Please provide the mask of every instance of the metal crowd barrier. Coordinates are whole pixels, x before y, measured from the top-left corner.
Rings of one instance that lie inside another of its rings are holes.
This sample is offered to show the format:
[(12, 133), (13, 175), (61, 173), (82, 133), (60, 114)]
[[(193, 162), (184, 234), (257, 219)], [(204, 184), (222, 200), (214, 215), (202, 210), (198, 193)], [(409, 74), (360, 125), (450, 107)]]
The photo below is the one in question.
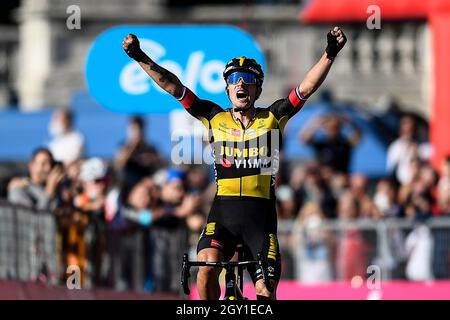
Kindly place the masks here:
[[(55, 215), (49, 211), (41, 211), (22, 206), (14, 205), (4, 200), (0, 200), (0, 280), (17, 280), (27, 282), (40, 282), (54, 285), (61, 284), (64, 265), (61, 261), (61, 249), (57, 244), (58, 238), (57, 221)], [(130, 286), (137, 291), (142, 291), (146, 280), (150, 281), (148, 286), (159, 292), (177, 292), (179, 287), (179, 275), (181, 271), (181, 255), (188, 250), (187, 241), (187, 229), (182, 225), (175, 227), (155, 226), (148, 232), (127, 235), (110, 233), (115, 241), (109, 251), (95, 254), (109, 254), (107, 270), (102, 270), (102, 277), (106, 278), (112, 272), (113, 287), (120, 289), (122, 285)], [(93, 270), (95, 266), (95, 261), (91, 259), (88, 264), (83, 287), (88, 288), (92, 287)], [(88, 229), (85, 234), (86, 246), (91, 246), (94, 235), (92, 230)], [(127, 272), (132, 272), (132, 283), (124, 285), (122, 277)], [(128, 266), (133, 270), (125, 270)]]
[[(343, 221), (339, 220), (323, 220), (311, 226), (301, 225), (295, 220), (278, 220), (278, 237), (282, 259), (282, 270), (281, 279), (299, 281), (303, 283), (322, 283), (338, 280), (350, 280), (355, 276), (368, 279), (375, 271), (379, 271), (380, 280), (409, 280), (406, 273), (409, 255), (406, 249), (406, 242), (410, 234), (418, 224), (411, 220), (391, 218), (384, 220), (374, 220), (364, 219)], [(431, 280), (450, 279), (450, 217), (433, 217), (422, 223), (429, 229), (431, 238), (433, 243), (429, 248)], [(425, 260), (419, 263), (424, 264)]]
[(56, 284), (58, 278), (56, 240), (57, 229), (54, 215), (48, 211), (41, 211), (21, 206), (13, 205), (0, 199), (0, 279), (11, 279), (23, 281), (34, 281), (39, 280), (46, 283), (52, 284)]
[[(429, 273), (431, 279), (450, 279), (450, 217), (433, 217), (419, 224), (407, 219), (365, 220), (344, 221), (334, 220), (326, 220), (315, 223), (309, 226), (290, 221), (280, 221), (278, 231), (281, 251), (284, 255), (283, 260), (284, 277), (288, 279), (294, 279), (304, 282), (313, 282), (318, 283), (333, 280), (349, 280), (358, 275), (364, 278), (370, 276), (375, 268), (379, 270), (382, 280), (409, 280), (407, 272), (408, 264), (411, 254), (411, 242), (415, 247), (421, 246), (423, 261), (418, 262), (419, 269), (425, 267), (428, 257), (430, 262)], [(424, 226), (416, 237), (407, 244), (408, 235), (420, 225)]]
[[(296, 221), (279, 221), (278, 234), (283, 263), (282, 279), (294, 279), (304, 282), (324, 282), (333, 280), (350, 279), (356, 275), (369, 276), (371, 266), (380, 269), (382, 280), (408, 279), (407, 273), (409, 254), (407, 244), (407, 240), (412, 231), (418, 226), (414, 221), (405, 219), (386, 219), (384, 220), (322, 220), (302, 225)], [(27, 281), (40, 281), (57, 285), (59, 272), (58, 268), (57, 235), (56, 217), (49, 211), (39, 211), (21, 206), (13, 205), (0, 199), (0, 279)], [(432, 279), (450, 279), (450, 217), (434, 217), (421, 223), (429, 232), (430, 244), (422, 249), (430, 260)], [(185, 241), (176, 240), (171, 246), (176, 252), (171, 252), (169, 260), (174, 260), (185, 245)], [(178, 263), (164, 271), (173, 275), (167, 277), (176, 279)], [(164, 242), (157, 230), (153, 230), (153, 244)], [(163, 269), (157, 262), (158, 257), (153, 257), (154, 270), (159, 271)], [(173, 229), (168, 238), (187, 239), (186, 235), (175, 236)], [(175, 280), (171, 279), (167, 283), (168, 288), (175, 287)]]

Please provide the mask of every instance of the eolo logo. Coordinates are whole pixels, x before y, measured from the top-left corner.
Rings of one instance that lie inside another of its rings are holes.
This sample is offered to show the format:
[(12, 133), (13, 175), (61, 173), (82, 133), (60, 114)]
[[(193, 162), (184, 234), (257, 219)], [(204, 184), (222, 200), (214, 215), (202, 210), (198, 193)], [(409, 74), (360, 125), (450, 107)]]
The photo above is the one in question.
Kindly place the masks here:
[(264, 67), (264, 57), (258, 45), (250, 35), (235, 27), (223, 25), (221, 26), (122, 26), (109, 29), (97, 37), (92, 46), (87, 58), (86, 71), (86, 80), (90, 93), (99, 104), (113, 111), (131, 114), (142, 113), (167, 113), (176, 108), (182, 108), (177, 101), (157, 86), (135, 61), (131, 60), (123, 51), (121, 45), (123, 39), (128, 33), (133, 33), (140, 39), (141, 47), (146, 54), (157, 63), (175, 74), (181, 81), (201, 98), (210, 100), (226, 108), (230, 104), (225, 92), (225, 84), (222, 75), (225, 64), (234, 57), (243, 55), (254, 58)]

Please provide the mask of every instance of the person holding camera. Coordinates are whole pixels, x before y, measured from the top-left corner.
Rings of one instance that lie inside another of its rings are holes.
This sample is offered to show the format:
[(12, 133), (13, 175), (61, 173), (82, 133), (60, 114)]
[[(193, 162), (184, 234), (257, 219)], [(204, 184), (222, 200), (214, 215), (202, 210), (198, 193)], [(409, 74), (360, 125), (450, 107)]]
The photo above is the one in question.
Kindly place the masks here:
[(8, 199), (11, 203), (25, 206), (39, 210), (54, 210), (57, 204), (57, 197), (58, 189), (65, 176), (63, 165), (55, 161), (51, 152), (45, 148), (38, 148), (32, 153), (32, 157), (28, 164), (29, 177), (16, 177), (11, 180), (8, 186)]

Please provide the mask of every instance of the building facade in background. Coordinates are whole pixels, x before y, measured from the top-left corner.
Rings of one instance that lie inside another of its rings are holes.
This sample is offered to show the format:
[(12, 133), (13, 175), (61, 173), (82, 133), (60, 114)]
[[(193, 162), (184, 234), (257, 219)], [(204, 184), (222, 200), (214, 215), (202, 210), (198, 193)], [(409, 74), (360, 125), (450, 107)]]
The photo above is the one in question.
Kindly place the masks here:
[[(73, 12), (67, 9), (73, 4), (68, 0), (24, 0), (18, 9), (11, 12), (17, 25), (1, 25), (0, 54), (0, 107), (4, 108), (16, 102), (22, 110), (35, 110), (48, 106), (54, 107), (69, 104), (73, 93), (86, 90), (84, 78), (86, 57), (93, 40), (103, 31), (115, 25), (128, 24), (156, 25), (161, 24), (185, 25), (200, 24), (231, 24), (246, 30), (258, 41), (266, 56), (267, 64), (265, 89), (259, 104), (264, 105), (276, 98), (286, 95), (289, 89), (301, 79), (315, 59), (324, 51), (324, 41), (319, 41), (331, 26), (327, 24), (315, 25), (303, 25), (298, 18), (303, 6), (302, 1), (257, 1), (250, 4), (241, 4), (236, 1), (225, 4), (208, 5), (203, 2), (196, 5), (174, 1), (155, 0), (105, 1), (78, 1), (80, 12), (80, 29), (68, 30), (66, 21)], [(327, 79), (322, 92), (329, 91), (337, 100), (357, 103), (363, 108), (383, 111), (396, 102), (401, 108), (418, 112), (425, 117), (429, 117), (430, 63), (428, 26), (425, 21), (416, 20), (409, 22), (395, 22), (383, 21), (380, 29), (368, 30), (365, 23), (343, 24), (349, 39), (348, 45), (341, 53), (333, 71)], [(230, 42), (230, 46), (239, 45)]]

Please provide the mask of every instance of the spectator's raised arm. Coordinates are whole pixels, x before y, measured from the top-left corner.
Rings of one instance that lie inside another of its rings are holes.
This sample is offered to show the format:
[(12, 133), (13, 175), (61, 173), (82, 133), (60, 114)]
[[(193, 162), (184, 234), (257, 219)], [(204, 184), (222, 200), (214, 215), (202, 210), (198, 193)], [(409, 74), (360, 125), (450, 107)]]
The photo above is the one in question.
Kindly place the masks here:
[(324, 122), (324, 118), (322, 117), (316, 117), (316, 118), (309, 122), (301, 132), (300, 130), (299, 138), (302, 142), (306, 144), (310, 143), (315, 133), (322, 127)]
[(341, 120), (344, 124), (348, 124), (351, 127), (352, 131), (351, 135), (349, 136), (348, 141), (353, 145), (351, 146), (356, 146), (361, 141), (362, 135), (362, 129), (358, 126), (356, 122), (351, 120), (349, 117), (343, 116), (342, 115)]

